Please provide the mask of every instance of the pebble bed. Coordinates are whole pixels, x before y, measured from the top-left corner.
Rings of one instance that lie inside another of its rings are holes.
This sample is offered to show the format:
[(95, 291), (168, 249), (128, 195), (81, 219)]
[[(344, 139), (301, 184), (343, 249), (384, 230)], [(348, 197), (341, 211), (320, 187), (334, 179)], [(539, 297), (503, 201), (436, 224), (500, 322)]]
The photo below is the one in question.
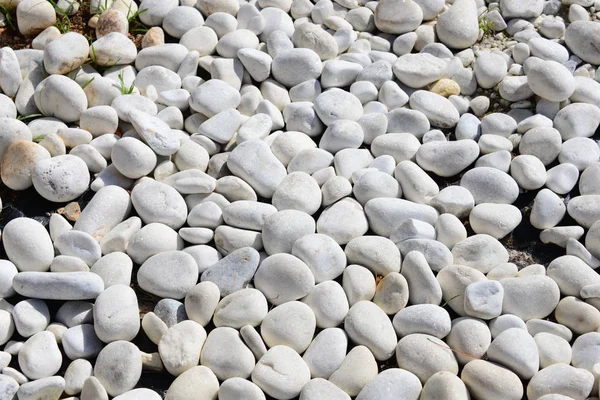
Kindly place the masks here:
[[(153, 0), (0, 0), (0, 25), (15, 24), (20, 34), (32, 36), (31, 49), (0, 48), (0, 177), (5, 186), (66, 208), (43, 224), (37, 218), (12, 217), (0, 234), (6, 258), (0, 261), (0, 400), (351, 400), (598, 400), (600, 381), (600, 244), (600, 0)], [(523, 225), (531, 228), (531, 240), (560, 251), (544, 265), (516, 259), (506, 240)], [(58, 28), (81, 7), (89, 7), (94, 37)], [(133, 26), (146, 27), (140, 50), (129, 35)], [(164, 392), (150, 382), (160, 374), (172, 377)], [(151, 310), (140, 306), (147, 297), (153, 299)], [(77, 200), (90, 199), (80, 211)]]

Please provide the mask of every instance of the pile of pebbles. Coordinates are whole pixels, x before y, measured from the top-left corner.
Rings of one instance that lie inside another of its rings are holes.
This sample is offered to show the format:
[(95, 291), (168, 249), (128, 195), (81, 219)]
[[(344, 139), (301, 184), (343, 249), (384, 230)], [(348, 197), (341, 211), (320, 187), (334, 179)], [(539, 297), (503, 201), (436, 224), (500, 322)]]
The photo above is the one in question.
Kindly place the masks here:
[[(165, 400), (325, 400), (469, 400), (598, 400), (600, 373), (600, 239), (600, 149), (597, 142), (600, 119), (600, 0), (376, 0), (142, 0), (86, 0), (96, 15), (89, 21), (97, 33), (92, 43), (75, 31), (63, 34), (55, 27), (55, 6), (47, 0), (0, 1), (8, 9), (16, 7), (16, 21), (22, 34), (36, 34), (31, 50), (0, 49), (0, 155), (2, 183), (17, 192), (33, 186), (40, 197), (55, 203), (73, 202), (90, 190), (96, 193), (73, 224), (56, 212), (47, 227), (31, 217), (13, 218), (1, 231), (7, 259), (0, 262), (0, 399), (159, 400), (163, 395), (138, 384), (143, 373), (160, 372), (174, 376)], [(523, 224), (534, 226), (541, 242), (562, 248), (562, 254), (547, 265), (516, 265), (501, 240)], [(149, 27), (139, 51), (127, 35), (132, 12)], [(152, 343), (153, 352), (142, 352), (133, 341), (142, 334)], [(152, 311), (140, 311), (140, 296), (158, 299)], [(534, 200), (523, 209), (513, 205), (525, 196)], [(74, 7), (69, 1), (59, 0), (56, 7)]]

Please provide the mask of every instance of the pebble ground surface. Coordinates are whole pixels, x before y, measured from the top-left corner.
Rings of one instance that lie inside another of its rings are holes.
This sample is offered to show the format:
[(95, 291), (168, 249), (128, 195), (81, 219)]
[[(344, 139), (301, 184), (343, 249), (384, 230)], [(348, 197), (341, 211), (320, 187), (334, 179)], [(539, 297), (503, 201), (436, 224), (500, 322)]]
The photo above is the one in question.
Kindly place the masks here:
[(600, 0), (0, 0), (0, 400), (267, 400), (468, 400), (598, 400), (600, 385), (600, 194)]

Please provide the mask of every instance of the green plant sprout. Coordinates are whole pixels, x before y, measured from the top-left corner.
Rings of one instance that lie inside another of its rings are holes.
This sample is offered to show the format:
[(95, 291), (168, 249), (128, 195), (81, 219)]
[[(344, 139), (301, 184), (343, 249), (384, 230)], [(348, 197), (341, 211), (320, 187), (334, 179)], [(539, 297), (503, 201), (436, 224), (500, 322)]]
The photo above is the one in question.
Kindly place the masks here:
[(149, 29), (138, 17), (149, 9), (141, 9), (134, 13), (130, 5), (128, 5), (128, 9), (127, 18), (129, 22), (130, 26), (130, 33), (146, 33)]
[(495, 21), (489, 20), (487, 17), (487, 12), (485, 11), (478, 17), (479, 23), (479, 29), (483, 31), (484, 37), (489, 36), (491, 36), (495, 34)]
[(14, 17), (13, 12), (9, 11), (4, 5), (0, 5), (0, 11), (5, 17), (5, 21), (9, 29), (14, 31), (17, 30)]
[(132, 94), (135, 88), (134, 84), (132, 82), (131, 86), (127, 87), (124, 81), (123, 71), (119, 73), (118, 77), (120, 84), (120, 88), (121, 94), (125, 95)]
[(54, 26), (62, 33), (64, 34), (69, 32), (71, 28), (71, 22), (69, 16), (65, 11), (58, 7), (55, 0), (48, 0), (53, 6), (57, 15), (57, 18)]

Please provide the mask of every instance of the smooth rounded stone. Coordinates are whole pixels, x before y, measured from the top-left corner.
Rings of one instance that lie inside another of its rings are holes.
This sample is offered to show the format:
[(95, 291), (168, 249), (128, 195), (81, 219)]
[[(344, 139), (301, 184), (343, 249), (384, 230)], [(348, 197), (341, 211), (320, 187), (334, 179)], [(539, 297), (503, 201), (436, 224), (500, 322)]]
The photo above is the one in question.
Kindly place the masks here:
[(472, 283), (486, 280), (485, 275), (477, 269), (462, 265), (448, 265), (439, 271), (436, 278), (439, 283), (442, 290), (443, 300), (445, 300), (456, 313), (462, 316), (466, 314), (464, 308), (464, 299), (458, 299), (458, 302), (456, 296), (462, 297), (467, 286)]
[(359, 202), (364, 205), (365, 203), (373, 198), (384, 197), (397, 198), (402, 193), (398, 182), (391, 175), (384, 172), (376, 171), (372, 171), (364, 174), (355, 184), (353, 190), (354, 195)]
[(400, 253), (398, 249), (391, 240), (382, 237), (374, 236), (361, 236), (353, 239), (347, 243), (344, 251), (349, 263), (362, 265), (366, 267), (375, 274), (385, 276), (391, 272), (399, 272), (401, 260)]
[(24, 344), (20, 350), (18, 356), (18, 360), (20, 369), (28, 378), (34, 380), (49, 377), (55, 374), (59, 370), (62, 363), (62, 357), (55, 338), (51, 332), (44, 331), (31, 336)]
[(563, 218), (566, 212), (566, 207), (562, 199), (549, 189), (542, 189), (535, 197), (530, 216), (530, 221), (533, 226), (538, 229), (548, 229), (557, 225)]
[(419, 399), (426, 400), (432, 400), (440, 398), (444, 398), (454, 400), (465, 400), (470, 398), (469, 393), (464, 383), (460, 378), (448, 371), (440, 371), (431, 376), (424, 385)]
[(417, 251), (423, 253), (428, 264), (432, 271), (438, 272), (445, 267), (452, 264), (452, 254), (448, 248), (443, 243), (430, 239), (425, 239), (415, 238), (413, 239), (407, 239), (396, 244), (404, 256), (413, 251)]
[(514, 147), (513, 143), (507, 138), (503, 137), (499, 135), (494, 135), (490, 134), (488, 135), (484, 135), (479, 138), (478, 143), (482, 154), (486, 155), (488, 154), (492, 154), (496, 152), (512, 151)]
[(518, 376), (508, 369), (484, 360), (474, 360), (466, 364), (461, 374), (461, 378), (472, 396), (479, 399), (490, 398), (499, 398), (515, 400), (521, 399), (523, 395), (523, 384)]
[(519, 185), (522, 188), (526, 190), (533, 190), (538, 189), (545, 184), (547, 177), (544, 165), (537, 157), (530, 155), (519, 155), (512, 160), (511, 165), (511, 175)]
[(435, 226), (436, 234), (436, 240), (439, 241), (445, 245), (450, 249), (457, 243), (467, 238), (467, 232), (462, 222), (455, 216), (451, 214), (441, 214)]
[(94, 375), (106, 390), (107, 393), (112, 396), (117, 396), (126, 392), (134, 388), (140, 378), (142, 370), (142, 360), (141, 353), (137, 346), (131, 343), (124, 341), (117, 341), (109, 344), (102, 349), (98, 355), (94, 368)]
[(219, 384), (218, 380), (214, 374), (209, 368), (202, 366), (194, 366), (184, 372), (176, 378), (167, 391), (166, 400), (211, 400), (216, 398), (219, 388)]
[[(46, 304), (43, 300), (33, 299), (21, 301), (15, 305), (12, 311), (12, 318), (10, 318), (10, 312), (5, 311), (0, 315), (6, 323), (5, 328), (4, 342), (6, 343), (12, 334), (13, 328), (16, 328), (17, 332), (22, 336), (26, 338), (31, 336), (46, 329), (50, 322), (50, 313)], [(11, 324), (14, 319), (14, 327)]]
[(572, 198), (567, 205), (567, 213), (579, 224), (585, 228), (590, 228), (593, 223), (600, 219), (600, 211), (597, 206), (600, 196), (596, 195), (584, 195), (578, 196)]
[(411, 88), (422, 88), (440, 79), (444, 71), (447, 67), (446, 61), (427, 53), (421, 53), (417, 54), (408, 54), (400, 56), (393, 65), (393, 72), (397, 79), (402, 83)]
[(57, 399), (61, 397), (65, 387), (65, 381), (63, 377), (59, 376), (52, 376), (21, 384), (17, 393), (17, 398), (20, 400), (34, 400), (42, 398), (49, 399)]
[(538, 334), (542, 332), (552, 334), (562, 338), (569, 342), (571, 341), (572, 337), (572, 333), (568, 328), (563, 325), (550, 321), (539, 319), (531, 319), (526, 323), (526, 327), (531, 335), (535, 337)]
[(361, 205), (356, 201), (350, 198), (344, 198), (323, 211), (318, 219), (316, 228), (318, 233), (325, 234), (333, 238), (338, 244), (342, 245), (348, 243), (353, 239), (364, 235), (368, 230), (368, 221)]
[(208, 281), (199, 283), (189, 290), (188, 291), (185, 297), (185, 311), (188, 317), (192, 320), (205, 327), (211, 320), (219, 302), (220, 296), (219, 288), (212, 282)]
[(215, 191), (221, 194), (231, 201), (250, 201), (254, 202), (258, 199), (254, 189), (240, 178), (233, 176), (225, 176), (218, 179), (216, 183)]
[(305, 263), (296, 257), (289, 254), (280, 253), (272, 255), (263, 260), (254, 277), (254, 284), (267, 298), (272, 304), (277, 305), (290, 301), (299, 299), (309, 294), (314, 286), (315, 281), (311, 271)]
[(551, 127), (537, 127), (527, 131), (521, 139), (519, 146), (519, 153), (523, 155), (531, 155), (537, 157), (545, 165), (551, 164), (556, 158), (560, 152), (562, 143), (560, 131)]
[(16, 394), (19, 388), (19, 383), (11, 377), (4, 375), (0, 375), (0, 385), (2, 388), (2, 394), (6, 399), (16, 398)]
[[(18, 272), (17, 267), (11, 262), (7, 260), (0, 260), (0, 297), (3, 298), (11, 297), (16, 293), (13, 287), (13, 279)], [(341, 272), (339, 273), (343, 272), (343, 267)]]
[(253, 383), (245, 379), (237, 377), (233, 377), (224, 381), (219, 388), (218, 395), (219, 400), (234, 400), (242, 398), (250, 400), (266, 400), (265, 395), (259, 387)]
[(88, 266), (92, 266), (95, 262), (99, 260), (101, 256), (101, 250), (97, 241), (88, 233), (73, 229), (62, 234), (55, 240), (54, 245), (59, 252), (63, 255), (72, 256), (76, 257), (84, 261)]
[(372, 301), (379, 306), (388, 315), (394, 314), (405, 307), (408, 302), (409, 296), (409, 289), (407, 281), (403, 276), (396, 272), (391, 272), (384, 277), (377, 285), (376, 293)]
[(275, 346), (268, 351), (258, 362), (251, 375), (252, 382), (258, 386), (268, 395), (282, 400), (291, 399), (298, 396), (304, 385), (310, 381), (310, 370), (306, 364), (294, 350), (286, 346)]
[(344, 291), (341, 285), (334, 281), (325, 281), (315, 286), (307, 296), (302, 301), (311, 308), (315, 315), (317, 328), (331, 328), (340, 325), (343, 321), (347, 314), (349, 309), (349, 305)]
[(238, 250), (245, 247), (251, 247), (259, 251), (263, 249), (262, 234), (259, 232), (235, 228), (223, 225), (214, 230), (214, 240), (217, 245), (217, 250), (224, 255), (228, 255), (234, 251)]
[(316, 319), (314, 313), (308, 305), (297, 301), (291, 301), (276, 307), (266, 315), (261, 325), (261, 335), (263, 339), (268, 347), (283, 345), (290, 347), (300, 354), (304, 352), (309, 345), (313, 337), (316, 326)]
[(120, 400), (137, 400), (141, 399), (150, 400), (158, 400), (162, 398), (159, 394), (152, 390), (144, 388), (137, 388), (139, 389), (134, 389), (126, 392), (114, 398)]
[(384, 155), (391, 155), (397, 163), (407, 160), (414, 160), (415, 157), (421, 145), (415, 135), (410, 133), (388, 133), (374, 138), (371, 144), (371, 150), (374, 156), (378, 157)]
[(185, 297), (186, 293), (196, 284), (198, 277), (198, 267), (193, 257), (187, 253), (175, 250), (160, 253), (152, 256), (143, 263), (138, 271), (137, 276), (139, 286), (144, 290), (155, 295), (162, 297), (169, 297), (177, 299), (181, 299)]
[(265, 296), (258, 290), (251, 288), (246, 288), (231, 294), (223, 298), (215, 308), (213, 321), (216, 327), (230, 327), (238, 329), (246, 325), (257, 326), (263, 321), (268, 312), (268, 308)]
[(367, 347), (359, 345), (350, 350), (337, 370), (330, 376), (329, 381), (351, 396), (356, 396), (370, 380), (374, 378), (378, 372), (377, 363), (373, 355)]
[(93, 367), (91, 363), (84, 359), (78, 359), (71, 362), (67, 368), (64, 375), (65, 383), (65, 393), (69, 395), (75, 395), (81, 393), (85, 380), (93, 375)]
[(514, 230), (522, 222), (522, 216), (520, 211), (517, 207), (507, 204), (480, 203), (473, 208), (469, 216), (469, 222), (473, 231), (477, 234), (486, 234), (491, 236), (496, 239), (500, 239), (504, 237)]
[(190, 106), (193, 110), (201, 113), (210, 118), (227, 109), (235, 108), (239, 105), (241, 96), (236, 90), (224, 81), (216, 79), (212, 79), (199, 86), (191, 93), (190, 102)]
[(580, 334), (596, 331), (600, 326), (600, 311), (593, 306), (576, 298), (576, 297), (569, 296), (562, 299), (558, 304), (555, 311), (556, 321), (570, 328), (574, 332)]
[(173, 229), (178, 229), (184, 224), (187, 218), (187, 207), (183, 198), (175, 189), (164, 183), (148, 180), (135, 186), (131, 193), (131, 200), (134, 207), (141, 218), (145, 223), (162, 223)]
[(562, 294), (569, 296), (579, 296), (583, 287), (587, 285), (596, 284), (600, 283), (598, 276), (586, 263), (577, 257), (568, 255), (555, 258), (548, 266), (547, 271), (547, 275), (555, 281), (559, 287)]
[(517, 123), (514, 118), (509, 115), (500, 113), (492, 113), (487, 115), (482, 119), (481, 123), (481, 127), (482, 135), (494, 135), (501, 136), (506, 138), (513, 133), (514, 133), (517, 127)]
[(527, 72), (527, 77), (528, 85), (535, 94), (545, 99), (558, 102), (566, 100), (573, 94), (575, 86), (575, 80), (567, 68), (555, 61), (542, 61), (530, 67)]
[(503, 57), (496, 53), (482, 52), (479, 57), (475, 60), (474, 67), (474, 73), (479, 86), (485, 88), (492, 88), (502, 81), (505, 76), (506, 76), (508, 67)]
[(457, 264), (468, 266), (476, 269), (484, 273), (488, 272), (497, 265), (503, 263), (508, 262), (508, 252), (498, 240), (487, 234), (477, 234), (466, 239), (456, 244), (452, 249), (452, 254), (454, 257), (454, 262)]
[(405, 220), (411, 218), (423, 221), (433, 225), (437, 221), (438, 213), (434, 208), (426, 205), (414, 203), (403, 199), (381, 198), (376, 198), (367, 202), (364, 209), (369, 222), (369, 227), (378, 235), (389, 237), (395, 227)]
[(261, 140), (250, 140), (240, 144), (231, 152), (227, 162), (227, 166), (234, 174), (242, 179), (246, 182), (261, 196), (271, 198), (279, 185), (287, 174), (285, 168), (281, 163), (274, 155), (267, 144)]
[(575, 137), (564, 142), (558, 157), (560, 163), (569, 163), (575, 165), (581, 172), (589, 166), (597, 162), (600, 157), (600, 149), (592, 139), (581, 137)]
[(516, 181), (509, 175), (492, 167), (477, 167), (466, 172), (461, 179), (460, 185), (468, 190), (473, 196), (475, 204), (484, 203), (511, 204), (517, 199), (519, 192), (519, 187)]
[(292, 172), (283, 179), (273, 194), (272, 203), (279, 211), (287, 209), (292, 209), (304, 212), (310, 215), (314, 214), (319, 208), (321, 204), (321, 191), (316, 181), (305, 172)]
[(357, 97), (350, 93), (338, 88), (332, 88), (318, 95), (315, 100), (314, 105), (314, 109), (321, 121), (328, 126), (338, 120), (347, 120), (356, 121), (362, 116), (363, 112), (361, 103)]
[[(98, 173), (105, 169), (107, 165), (107, 161), (102, 156), (100, 152), (92, 146), (88, 144), (81, 144), (73, 148), (68, 154), (74, 155), (82, 159), (87, 165), (90, 172), (94, 173)], [(61, 151), (53, 155), (60, 155), (65, 154)], [(45, 139), (48, 137), (47, 135)]]
[(460, 186), (454, 185), (456, 186), (449, 186), (440, 190), (440, 192), (430, 200), (429, 205), (433, 207), (440, 213), (448, 213), (454, 215), (459, 218), (463, 218), (468, 216), (474, 205), (474, 200), (473, 196), (469, 190)]
[(129, 285), (131, 282), (131, 273), (133, 269), (133, 263), (131, 259), (127, 254), (120, 252), (115, 252), (106, 255), (99, 260), (91, 267), (90, 271), (100, 276), (104, 282), (105, 288), (118, 284)]
[(35, 91), (34, 100), (37, 107), (43, 114), (49, 117), (55, 117), (66, 123), (79, 120), (81, 113), (88, 107), (88, 101), (82, 88), (73, 80), (61, 75), (51, 75), (38, 84)]
[(13, 143), (18, 140), (32, 141), (32, 135), (31, 131), (27, 125), (22, 122), (12, 118), (0, 118), (0, 122), (2, 122), (2, 127), (0, 131), (1, 135), (0, 144), (0, 156), (3, 157), (6, 151), (10, 146)]
[(169, 328), (166, 323), (152, 312), (147, 312), (142, 319), (141, 325), (144, 332), (148, 337), (154, 344), (159, 344), (160, 340), (168, 330)]
[(423, 22), (423, 11), (416, 1), (411, 1), (384, 0), (378, 3), (374, 12), (374, 19), (376, 27), (383, 32), (397, 35), (413, 31)]
[(552, 243), (557, 245), (561, 247), (566, 247), (569, 240), (571, 239), (578, 240), (582, 237), (584, 233), (584, 229), (578, 225), (573, 226), (565, 226), (555, 227), (548, 229), (543, 230), (540, 234), (540, 240), (544, 243)]
[(134, 291), (129, 286), (118, 284), (110, 287), (100, 294), (96, 300), (94, 309), (94, 329), (99, 339), (107, 343), (119, 340), (132, 340), (138, 334), (140, 327), (138, 302)]
[(198, 364), (200, 359), (201, 351), (207, 337), (204, 328), (199, 324), (193, 321), (187, 320), (174, 325), (163, 335), (158, 344), (158, 350), (163, 363), (168, 372), (173, 375), (178, 376)]
[(181, 145), (180, 141), (175, 131), (170, 128), (168, 124), (159, 118), (137, 109), (132, 109), (127, 116), (136, 131), (139, 135), (158, 155), (169, 156), (177, 152)]
[(464, 49), (470, 47), (477, 41), (479, 34), (479, 19), (477, 5), (474, 1), (468, 0), (460, 0), (453, 3), (451, 7), (441, 14), (438, 18), (438, 23), (436, 26), (436, 33), (442, 43), (451, 48), (460, 49)]
[(416, 160), (419, 166), (425, 170), (432, 172), (439, 176), (448, 177), (457, 175), (476, 160), (479, 154), (479, 147), (475, 141), (471, 140), (459, 140), (450, 142), (432, 142), (426, 143), (420, 146), (416, 154)]
[[(597, 173), (600, 169), (600, 163), (595, 163), (588, 166), (581, 174), (578, 187), (581, 194), (586, 195), (600, 194), (600, 179), (598, 179)], [(572, 174), (575, 175), (575, 173)]]
[(315, 283), (319, 283), (336, 278), (343, 273), (346, 267), (346, 255), (339, 245), (333, 239), (326, 235), (320, 234), (308, 234), (297, 240), (293, 245), (291, 253), (305, 263), (311, 271), (314, 277)]
[(263, 243), (267, 254), (286, 253), (290, 253), (292, 249), (294, 242), (304, 236), (315, 232), (316, 225), (313, 219), (308, 214), (295, 210), (284, 210), (268, 216), (265, 220), (262, 230)]
[(220, 380), (224, 380), (235, 377), (248, 378), (255, 366), (254, 355), (241, 340), (239, 332), (232, 328), (226, 327), (222, 327), (213, 329), (205, 340), (200, 359), (201, 364), (211, 369)]
[(282, 84), (288, 87), (292, 87), (309, 80), (316, 79), (321, 75), (322, 69), (321, 61), (319, 55), (312, 50), (307, 48), (295, 48), (281, 51), (277, 53), (273, 60), (271, 67), (273, 77)]
[(240, 333), (246, 345), (250, 348), (254, 355), (256, 359), (260, 359), (267, 351), (266, 346), (261, 336), (252, 325), (246, 325), (240, 329)]
[(127, 255), (137, 264), (142, 264), (150, 257), (161, 252), (183, 249), (183, 241), (174, 230), (161, 223), (150, 223), (133, 234), (126, 247)]
[(570, 365), (572, 353), (569, 342), (563, 338), (547, 332), (540, 332), (533, 337), (538, 348), (540, 362), (540, 366), (542, 369), (554, 364), (563, 363)]
[(524, 379), (529, 379), (539, 370), (539, 355), (537, 346), (533, 338), (527, 331), (519, 328), (512, 328), (504, 331), (494, 339), (487, 350), (487, 354), (490, 361), (494, 362), (498, 362), (508, 367), (520, 377)]
[(90, 324), (82, 324), (70, 328), (63, 334), (61, 342), (66, 355), (71, 359), (74, 360), (82, 358), (92, 358), (96, 357), (103, 347), (103, 343), (97, 337), (94, 329), (94, 325)]
[[(270, 216), (278, 212), (276, 208), (269, 204), (247, 200), (240, 200), (232, 203), (224, 208), (222, 212), (224, 222), (231, 226), (243, 229), (262, 230), (265, 220)], [(189, 213), (191, 215), (198, 206), (197, 206)], [(188, 224), (190, 221), (190, 216), (188, 216)]]
[(598, 352), (598, 343), (599, 336), (597, 332), (589, 332), (591, 333), (586, 333), (577, 338), (573, 344), (572, 351), (572, 363), (574, 367), (585, 369), (595, 374), (595, 362)]
[(90, 181), (90, 177), (87, 165), (83, 160), (78, 157), (71, 155), (61, 155), (49, 159), (39, 160), (36, 164), (32, 172), (32, 179), (34, 187), (39, 194), (46, 199), (55, 202), (67, 202), (75, 199), (84, 193), (88, 188)]
[(589, 395), (594, 384), (594, 375), (590, 372), (581, 368), (576, 368), (566, 364), (558, 363), (545, 368), (537, 372), (530, 381), (527, 387), (527, 396), (528, 398), (537, 400), (548, 394), (561, 394), (570, 398), (584, 399)]
[(347, 344), (347, 337), (344, 331), (339, 328), (327, 328), (318, 334), (312, 342), (304, 354), (303, 359), (310, 369), (312, 378), (321, 378), (328, 379), (334, 371), (338, 369), (346, 356)]
[(434, 275), (424, 254), (419, 251), (410, 251), (405, 255), (402, 267), (402, 274), (407, 280), (409, 291), (409, 299), (412, 304), (440, 304), (442, 297), (442, 292), (439, 284)]
[(361, 126), (356, 122), (342, 119), (338, 119), (329, 125), (325, 131), (319, 143), (319, 148), (323, 149), (333, 154), (345, 148), (358, 148), (363, 143), (364, 137), (364, 133)]
[(411, 109), (422, 112), (428, 119), (432, 126), (443, 128), (452, 128), (458, 123), (460, 116), (456, 108), (449, 100), (444, 97), (434, 93), (423, 90), (419, 90), (410, 95), (410, 105)]
[(349, 400), (350, 396), (337, 386), (334, 384), (322, 378), (313, 378), (301, 389), (299, 400), (317, 400), (323, 398), (323, 396), (328, 399), (335, 400)]
[(130, 137), (126, 137), (117, 141), (111, 152), (111, 159), (116, 168), (125, 176), (132, 179), (137, 179), (147, 175), (153, 170), (156, 165), (157, 160), (156, 155), (151, 148), (146, 145), (141, 141)]
[(450, 316), (446, 310), (434, 304), (417, 304), (402, 309), (393, 317), (393, 325), (398, 336), (402, 337), (416, 333), (427, 334), (441, 339), (445, 337), (450, 333), (451, 327), (451, 323)]
[(44, 147), (33, 142), (23, 140), (19, 140), (12, 143), (5, 152), (2, 161), (2, 180), (10, 189), (17, 190), (24, 190), (32, 186), (32, 171), (39, 160), (50, 159), (50, 153)]
[(466, 287), (464, 298), (464, 303), (465, 313), (470, 316), (487, 320), (497, 317), (502, 313), (504, 289), (500, 282), (494, 281), (483, 281), (481, 282), (475, 282)]
[(220, 291), (221, 296), (226, 296), (246, 287), (254, 275), (260, 261), (260, 257), (258, 253), (254, 248), (248, 247), (243, 247), (233, 251), (202, 273), (201, 278), (202, 281), (211, 281), (217, 285)]
[(89, 51), (96, 64), (102, 66), (106, 66), (123, 65), (133, 63), (137, 55), (137, 50), (134, 44), (129, 40), (125, 34), (118, 32), (111, 32), (101, 37), (100, 37), (90, 45)]
[(57, 322), (61, 323), (70, 328), (74, 326), (92, 322), (93, 320), (93, 304), (86, 301), (66, 301), (58, 310), (55, 318)]
[(411, 372), (417, 376), (421, 383), (425, 383), (432, 375), (440, 371), (447, 371), (457, 375), (458, 371), (458, 365), (456, 359), (445, 343), (436, 337), (418, 333), (405, 336), (398, 343), (396, 349), (396, 357), (399, 367)]
[(417, 400), (420, 396), (422, 385), (417, 376), (410, 372), (399, 368), (391, 368), (380, 373), (368, 383), (366, 384), (357, 397), (357, 400), (390, 399)]
[(388, 360), (393, 354), (396, 342), (396, 335), (393, 326), (383, 310), (374, 303), (367, 301), (360, 301), (351, 307), (344, 321), (344, 327), (350, 339), (354, 342), (358, 344), (367, 346), (378, 360)]
[(552, 313), (560, 298), (560, 293), (558, 285), (549, 277), (537, 275), (501, 279), (500, 283), (504, 289), (503, 310), (503, 314), (514, 314), (525, 320), (536, 318), (543, 318)]
[(176, 300), (166, 298), (159, 301), (155, 306), (153, 311), (155, 315), (159, 318), (169, 327), (170, 327), (184, 320), (188, 319), (185, 309), (184, 304)]
[(360, 301), (367, 300), (371, 300), (375, 294), (376, 288), (376, 284), (374, 276), (369, 270), (359, 265), (349, 265), (345, 270), (343, 275), (342, 284), (350, 306), (355, 304)]
[(13, 264), (21, 271), (47, 271), (54, 257), (54, 250), (50, 236), (42, 224), (32, 219), (22, 217), (16, 218), (7, 223), (2, 233), (2, 240), (8, 257)]
[(600, 64), (600, 53), (598, 50), (598, 24), (594, 22), (585, 20), (587, 21), (575, 21), (568, 26), (566, 31), (564, 40), (569, 49), (576, 55), (585, 61), (594, 64)]
[(60, 273), (29, 271), (17, 274), (13, 280), (13, 286), (16, 292), (25, 296), (51, 300), (74, 300), (95, 299), (104, 289), (104, 284), (101, 278), (97, 275), (90, 272), (64, 272)]

